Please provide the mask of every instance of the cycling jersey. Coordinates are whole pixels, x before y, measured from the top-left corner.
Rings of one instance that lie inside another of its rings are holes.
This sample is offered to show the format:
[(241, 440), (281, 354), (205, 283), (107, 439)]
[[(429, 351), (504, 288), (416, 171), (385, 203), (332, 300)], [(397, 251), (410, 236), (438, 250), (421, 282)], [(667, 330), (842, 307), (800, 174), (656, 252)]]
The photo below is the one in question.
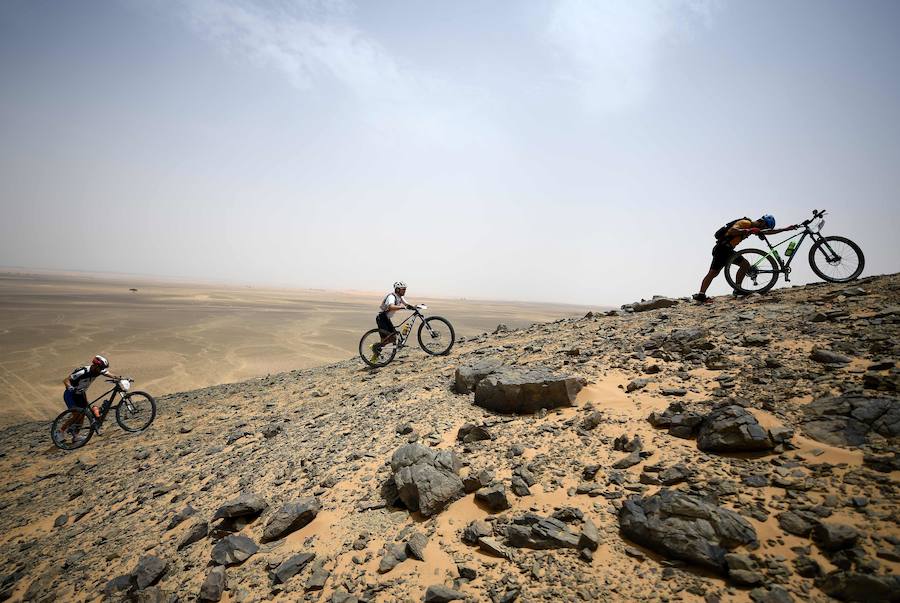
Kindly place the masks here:
[(386, 313), (387, 317), (392, 317), (398, 310), (388, 311), (389, 306), (394, 305), (406, 306), (407, 304), (406, 300), (401, 296), (394, 293), (389, 293), (384, 298), (380, 307), (381, 312)]
[(77, 394), (84, 394), (85, 392), (96, 378), (101, 375), (106, 376), (109, 374), (108, 369), (103, 369), (97, 375), (92, 374), (89, 366), (84, 366), (74, 370), (70, 375), (69, 378), (73, 391)]

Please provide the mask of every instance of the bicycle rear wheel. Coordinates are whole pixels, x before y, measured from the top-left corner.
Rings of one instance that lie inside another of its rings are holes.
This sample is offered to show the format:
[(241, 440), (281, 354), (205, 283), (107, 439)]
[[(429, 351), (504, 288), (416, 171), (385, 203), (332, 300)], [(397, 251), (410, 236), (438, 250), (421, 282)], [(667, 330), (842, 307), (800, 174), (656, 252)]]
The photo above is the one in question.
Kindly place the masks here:
[(419, 327), (417, 335), (419, 344), (424, 351), (431, 355), (443, 355), (448, 354), (455, 341), (455, 333), (453, 328), (449, 321), (439, 316), (433, 316), (423, 320), (423, 322)]
[[(728, 283), (736, 292), (745, 294), (754, 293), (763, 293), (771, 289), (776, 284), (780, 271), (779, 266), (773, 257), (762, 250), (749, 248), (742, 250), (733, 254), (725, 268), (725, 276)], [(741, 276), (742, 267), (747, 271)]]
[(361, 339), (359, 345), (359, 355), (366, 365), (376, 368), (385, 366), (392, 361), (398, 350), (396, 342), (389, 342), (381, 346), (382, 336), (382, 331), (376, 328), (365, 333)]
[(63, 450), (74, 450), (87, 444), (94, 432), (91, 426), (92, 418), (86, 409), (78, 408), (71, 408), (60, 413), (54, 421), (51, 427), (51, 439), (56, 446)]
[(147, 428), (154, 420), (156, 413), (156, 406), (154, 398), (145, 392), (139, 391), (134, 391), (125, 395), (116, 408), (116, 421), (123, 430), (130, 432), (138, 432)]
[(865, 259), (860, 247), (854, 242), (844, 237), (838, 236), (829, 236), (821, 239), (812, 246), (809, 253), (809, 263), (814, 273), (824, 280), (837, 283), (848, 282), (857, 278), (864, 269)]

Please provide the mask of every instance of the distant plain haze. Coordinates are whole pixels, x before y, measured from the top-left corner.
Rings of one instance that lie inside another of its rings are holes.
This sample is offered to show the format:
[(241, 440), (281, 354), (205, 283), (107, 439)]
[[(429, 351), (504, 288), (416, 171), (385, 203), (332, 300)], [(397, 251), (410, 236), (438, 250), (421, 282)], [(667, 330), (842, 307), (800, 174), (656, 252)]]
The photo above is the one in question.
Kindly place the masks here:
[[(261, 285), (382, 291), (398, 278), (431, 295), (615, 305), (656, 294), (683, 295), (695, 292), (709, 264), (714, 231), (729, 218), (773, 213), (781, 226), (804, 219), (814, 207), (829, 209), (825, 232), (846, 235), (863, 246), (869, 274), (900, 271), (900, 1), (638, 1), (540, 0), (520, 2), (304, 1), (3, 0), (0, 8), (0, 265), (155, 275)], [(804, 251), (794, 282), (813, 280)], [(712, 292), (726, 291), (721, 276)]]

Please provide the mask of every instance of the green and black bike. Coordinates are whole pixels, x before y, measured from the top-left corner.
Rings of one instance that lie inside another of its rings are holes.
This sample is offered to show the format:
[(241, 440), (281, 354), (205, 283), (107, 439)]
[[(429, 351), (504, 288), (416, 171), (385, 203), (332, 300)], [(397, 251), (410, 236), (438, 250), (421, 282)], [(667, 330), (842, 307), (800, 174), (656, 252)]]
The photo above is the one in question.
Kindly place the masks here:
[[(74, 407), (63, 411), (54, 421), (51, 428), (51, 437), (55, 445), (64, 450), (73, 450), (86, 445), (93, 435), (100, 432), (100, 427), (111, 409), (117, 395), (121, 396), (119, 403), (114, 406), (116, 421), (123, 430), (130, 432), (139, 432), (149, 427), (156, 415), (156, 402), (150, 394), (140, 391), (129, 391), (134, 379), (124, 378), (119, 380), (105, 379), (114, 386), (95, 399), (84, 408)], [(96, 417), (91, 409), (93, 404), (108, 394), (110, 394), (100, 407)]]
[(420, 346), (427, 354), (436, 356), (448, 354), (455, 341), (455, 332), (450, 322), (445, 318), (438, 316), (425, 317), (421, 311), (427, 309), (426, 304), (407, 307), (414, 312), (397, 326), (397, 334), (393, 341), (381, 345), (382, 339), (390, 334), (377, 328), (365, 333), (359, 342), (359, 354), (366, 365), (376, 368), (385, 366), (393, 360), (399, 350), (405, 347), (416, 323), (421, 320), (417, 332), (417, 338)]
[[(729, 285), (738, 293), (763, 293), (774, 287), (780, 274), (784, 274), (785, 281), (790, 282), (791, 264), (807, 236), (814, 242), (808, 254), (809, 264), (815, 274), (827, 282), (842, 283), (854, 280), (862, 273), (865, 263), (864, 253), (856, 243), (843, 236), (823, 236), (821, 232), (825, 222), (826, 210), (813, 210), (813, 217), (802, 222), (799, 226), (803, 231), (772, 245), (763, 233), (757, 236), (768, 245), (769, 251), (750, 248), (735, 252), (725, 269), (725, 277)], [(783, 259), (777, 248), (785, 244), (784, 254), (787, 259)]]

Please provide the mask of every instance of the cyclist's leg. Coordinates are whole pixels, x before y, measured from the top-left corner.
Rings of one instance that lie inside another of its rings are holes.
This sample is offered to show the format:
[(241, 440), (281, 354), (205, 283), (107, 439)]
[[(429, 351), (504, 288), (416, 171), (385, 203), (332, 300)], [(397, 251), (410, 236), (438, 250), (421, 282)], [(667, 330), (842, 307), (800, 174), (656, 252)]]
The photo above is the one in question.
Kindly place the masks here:
[(397, 330), (385, 313), (379, 313), (376, 318), (376, 324), (380, 330), (382, 339), (379, 345), (383, 346), (389, 343), (393, 343), (396, 339)]
[(741, 256), (736, 263), (740, 266), (736, 275), (736, 283), (739, 288), (741, 284), (750, 268), (750, 262)]
[(726, 265), (728, 260), (733, 252), (732, 248), (726, 244), (722, 243), (717, 243), (712, 250), (712, 259), (708, 273), (703, 279), (701, 283), (700, 294), (704, 297), (707, 290), (716, 276), (721, 272), (722, 268)]
[(704, 295), (711, 284), (714, 278), (720, 273), (721, 269), (710, 269), (703, 279), (701, 285), (699, 292)]
[[(64, 401), (69, 409), (76, 408), (86, 408), (88, 403), (85, 395), (76, 393), (67, 389), (64, 395)], [(71, 428), (74, 424), (79, 426), (83, 423), (84, 415), (78, 413), (77, 415), (69, 419), (60, 427), (60, 431), (64, 432)]]

